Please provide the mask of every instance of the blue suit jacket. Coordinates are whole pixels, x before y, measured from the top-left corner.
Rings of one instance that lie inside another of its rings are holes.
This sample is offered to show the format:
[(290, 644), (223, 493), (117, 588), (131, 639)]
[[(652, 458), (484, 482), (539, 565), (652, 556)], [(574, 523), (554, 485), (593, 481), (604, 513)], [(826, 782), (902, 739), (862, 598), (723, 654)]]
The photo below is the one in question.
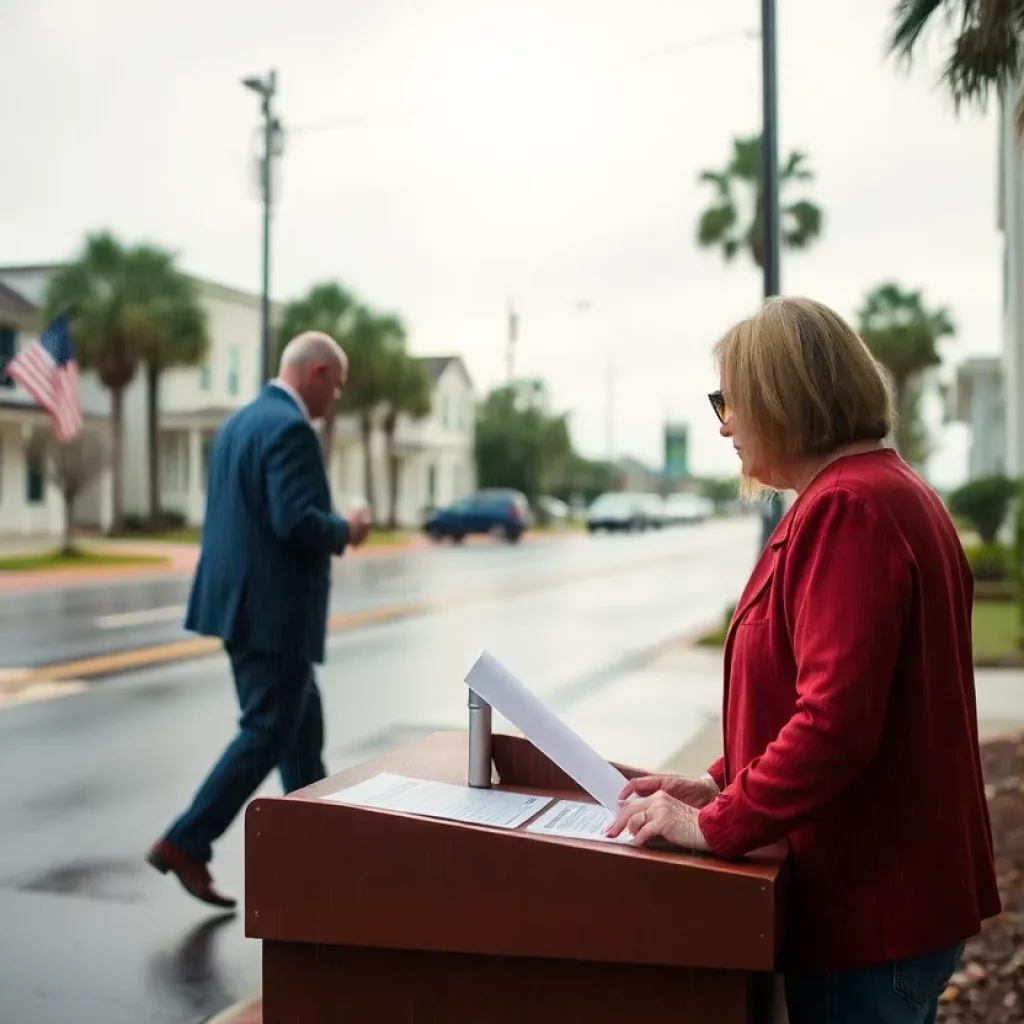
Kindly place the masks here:
[(190, 594), (185, 629), (222, 639), (226, 646), (253, 651), (261, 651), (318, 663), (323, 662), (331, 576), (331, 555), (341, 555), (349, 539), (349, 523), (332, 513), (330, 493), (317, 436), (293, 399), (280, 388), (270, 384), (258, 398), (228, 419), (216, 436), (211, 450), (200, 558)]

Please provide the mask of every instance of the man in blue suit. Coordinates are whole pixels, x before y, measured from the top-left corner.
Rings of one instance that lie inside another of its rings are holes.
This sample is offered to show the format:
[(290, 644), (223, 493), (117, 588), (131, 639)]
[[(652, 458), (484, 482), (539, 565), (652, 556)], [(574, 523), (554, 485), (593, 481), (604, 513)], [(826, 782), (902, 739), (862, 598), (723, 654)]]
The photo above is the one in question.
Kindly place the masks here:
[(149, 851), (147, 861), (162, 873), (173, 872), (188, 892), (208, 904), (232, 908), (236, 901), (215, 889), (208, 867), (214, 841), (221, 836), (272, 770), (278, 768), (285, 793), (324, 779), (322, 704), (312, 665), (324, 662), (332, 557), (365, 541), (370, 522), (363, 512), (344, 519), (332, 513), (329, 485), (312, 421), (324, 416), (340, 395), (347, 379), (347, 359), (338, 345), (325, 334), (310, 332), (294, 338), (284, 349), (278, 376), (258, 398), (225, 421), (212, 447), (200, 556), (188, 604), (185, 628), (221, 640), (229, 657), (241, 714), (238, 732), (195, 795), (192, 804)]

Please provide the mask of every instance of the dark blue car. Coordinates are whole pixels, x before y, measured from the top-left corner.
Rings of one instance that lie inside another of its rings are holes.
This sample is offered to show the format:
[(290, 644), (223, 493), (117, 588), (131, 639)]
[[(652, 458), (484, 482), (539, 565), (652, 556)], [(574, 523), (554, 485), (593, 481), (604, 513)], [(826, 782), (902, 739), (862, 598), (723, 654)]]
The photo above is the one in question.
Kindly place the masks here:
[(518, 541), (528, 526), (529, 516), (529, 506), (526, 497), (519, 491), (508, 489), (484, 489), (459, 500), (449, 507), (435, 511), (424, 523), (423, 530), (430, 538), (437, 541), (447, 538), (458, 544), (468, 535), (492, 534), (499, 535), (513, 543)]

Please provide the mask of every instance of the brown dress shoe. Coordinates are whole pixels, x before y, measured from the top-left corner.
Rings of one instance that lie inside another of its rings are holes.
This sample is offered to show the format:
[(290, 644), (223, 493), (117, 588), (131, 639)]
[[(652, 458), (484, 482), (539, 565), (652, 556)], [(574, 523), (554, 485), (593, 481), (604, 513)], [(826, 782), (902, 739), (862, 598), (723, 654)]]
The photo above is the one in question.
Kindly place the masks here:
[(184, 889), (195, 898), (209, 905), (225, 908), (233, 908), (238, 904), (235, 899), (221, 893), (214, 887), (212, 878), (206, 865), (191, 860), (164, 840), (160, 840), (151, 848), (146, 857), (147, 863), (163, 874), (170, 872), (176, 876)]

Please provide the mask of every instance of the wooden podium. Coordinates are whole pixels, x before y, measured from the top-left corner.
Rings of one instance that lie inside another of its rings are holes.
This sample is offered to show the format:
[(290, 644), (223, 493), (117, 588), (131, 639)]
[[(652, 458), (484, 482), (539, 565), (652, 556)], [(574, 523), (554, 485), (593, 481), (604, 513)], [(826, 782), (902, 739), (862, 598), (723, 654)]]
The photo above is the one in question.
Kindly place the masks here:
[[(467, 733), (439, 733), (284, 798), (259, 798), (248, 805), (245, 821), (245, 934), (263, 941), (264, 1024), (535, 1024), (659, 1019), (674, 1024), (751, 1024), (769, 1020), (771, 977), (783, 928), (786, 852), (774, 849), (733, 864), (711, 858), (477, 826), (344, 805), (320, 799), (382, 772), (462, 784), (466, 783)], [(494, 735), (492, 749), (497, 788), (589, 800), (553, 763), (523, 738)]]

